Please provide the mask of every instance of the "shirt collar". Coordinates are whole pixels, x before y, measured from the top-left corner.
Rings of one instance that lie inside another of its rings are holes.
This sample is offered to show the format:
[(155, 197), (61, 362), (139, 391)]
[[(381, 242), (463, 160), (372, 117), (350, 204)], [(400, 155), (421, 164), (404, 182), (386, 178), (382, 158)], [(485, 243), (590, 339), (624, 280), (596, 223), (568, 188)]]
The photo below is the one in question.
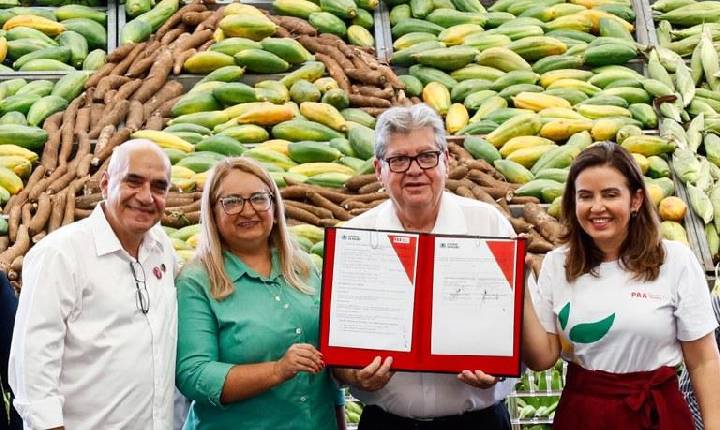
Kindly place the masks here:
[[(453, 196), (447, 192), (443, 192), (441, 198), (439, 212), (432, 233), (437, 234), (467, 234), (467, 224), (462, 209)], [(397, 215), (394, 203), (389, 199), (382, 207), (378, 215), (375, 228), (379, 230), (389, 230), (402, 231), (404, 228)]]
[[(100, 256), (124, 250), (119, 239), (110, 225), (103, 209), (103, 203), (96, 206), (88, 219), (92, 230), (97, 255)], [(154, 225), (149, 231), (145, 233), (141, 246), (145, 248), (149, 251), (155, 249), (163, 251), (163, 244)]]
[(226, 250), (223, 253), (224, 257), (225, 271), (230, 280), (234, 282), (239, 280), (246, 275), (253, 278), (268, 281), (272, 281), (276, 278), (281, 275), (280, 266), (280, 257), (277, 249), (273, 248), (271, 251), (271, 272), (269, 278), (264, 278), (242, 261), (240, 257), (230, 251)]

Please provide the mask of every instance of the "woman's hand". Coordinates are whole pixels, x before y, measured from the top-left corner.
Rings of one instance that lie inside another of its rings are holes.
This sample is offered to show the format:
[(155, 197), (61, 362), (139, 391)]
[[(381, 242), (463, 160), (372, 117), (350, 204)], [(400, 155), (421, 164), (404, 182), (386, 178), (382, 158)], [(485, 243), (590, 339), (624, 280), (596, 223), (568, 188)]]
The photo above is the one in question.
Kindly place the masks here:
[(325, 365), (322, 359), (322, 355), (312, 344), (298, 343), (290, 346), (282, 358), (274, 363), (274, 373), (279, 377), (281, 381), (285, 381), (291, 379), (299, 372), (303, 371), (313, 373), (318, 373), (324, 369)]

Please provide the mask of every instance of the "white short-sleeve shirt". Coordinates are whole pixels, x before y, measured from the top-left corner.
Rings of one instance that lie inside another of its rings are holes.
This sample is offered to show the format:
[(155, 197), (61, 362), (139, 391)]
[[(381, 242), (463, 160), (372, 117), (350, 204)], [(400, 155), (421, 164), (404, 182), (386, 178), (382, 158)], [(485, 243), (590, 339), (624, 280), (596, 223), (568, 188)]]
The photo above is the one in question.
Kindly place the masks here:
[[(502, 400), (512, 391), (517, 380), (510, 378), (488, 389), (482, 389), (468, 385), (458, 380), (456, 374), (427, 373), (419, 372), (396, 372), (388, 384), (381, 389), (373, 392), (363, 391), (356, 387), (351, 387), (351, 394), (366, 404), (377, 405), (387, 412), (406, 417), (425, 418), (461, 414), (468, 411), (485, 409)], [(497, 209), (490, 205), (444, 192), (441, 199), (439, 212), (432, 233), (505, 237), (514, 237), (515, 233), (510, 223)], [(399, 231), (405, 230), (397, 216), (393, 202), (390, 200), (347, 222), (345, 226), (349, 227)]]
[(537, 314), (546, 331), (559, 335), (562, 346), (562, 357), (587, 369), (622, 373), (654, 370), (663, 366), (677, 366), (683, 359), (680, 341), (696, 340), (713, 331), (717, 325), (711, 306), (709, 292), (703, 272), (691, 250), (682, 243), (662, 240), (666, 255), (657, 280), (648, 282), (634, 280), (631, 272), (624, 270), (617, 261), (601, 263), (597, 270), (597, 277), (587, 273), (571, 283), (567, 283), (564, 271), (567, 247), (561, 247), (547, 254), (544, 260), (538, 282), (538, 290), (534, 291), (533, 300)]

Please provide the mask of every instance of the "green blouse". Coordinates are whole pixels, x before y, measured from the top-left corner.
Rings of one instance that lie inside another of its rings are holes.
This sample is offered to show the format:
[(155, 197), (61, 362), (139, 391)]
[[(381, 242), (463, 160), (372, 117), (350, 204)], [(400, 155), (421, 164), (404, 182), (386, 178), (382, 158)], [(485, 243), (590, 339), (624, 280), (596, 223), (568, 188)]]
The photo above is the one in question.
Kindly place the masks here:
[(327, 370), (315, 375), (305, 372), (252, 398), (225, 405), (219, 402), (227, 373), (235, 364), (248, 364), (279, 360), (293, 343), (309, 343), (318, 346), (320, 279), (314, 270), (308, 284), (316, 289), (314, 294), (306, 295), (289, 286), (282, 276), (278, 253), (273, 251), (271, 275), (265, 280), (233, 254), (225, 251), (224, 260), (226, 273), (235, 286), (235, 291), (221, 302), (211, 297), (208, 286), (209, 282), (205, 269), (198, 265), (186, 267), (177, 280), (178, 308), (178, 337), (176, 383), (181, 392), (192, 401), (184, 429), (228, 429), (232, 428), (253, 429), (336, 430), (335, 407), (338, 391)]

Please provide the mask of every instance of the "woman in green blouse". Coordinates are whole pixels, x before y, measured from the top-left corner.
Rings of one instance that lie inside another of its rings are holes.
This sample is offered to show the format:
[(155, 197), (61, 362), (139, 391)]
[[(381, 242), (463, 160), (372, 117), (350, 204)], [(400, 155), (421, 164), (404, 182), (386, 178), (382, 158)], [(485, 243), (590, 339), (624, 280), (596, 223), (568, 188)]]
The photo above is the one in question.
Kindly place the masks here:
[(218, 163), (208, 177), (202, 197), (202, 231), (195, 259), (183, 269), (177, 281), (179, 323), (176, 382), (180, 391), (192, 401), (184, 429), (254, 429), (333, 430), (337, 428), (335, 405), (339, 391), (325, 369), (321, 354), (317, 351), (320, 283), (318, 274), (307, 255), (298, 248), (287, 229), (281, 197), (273, 180), (260, 165), (247, 158), (231, 158)]

